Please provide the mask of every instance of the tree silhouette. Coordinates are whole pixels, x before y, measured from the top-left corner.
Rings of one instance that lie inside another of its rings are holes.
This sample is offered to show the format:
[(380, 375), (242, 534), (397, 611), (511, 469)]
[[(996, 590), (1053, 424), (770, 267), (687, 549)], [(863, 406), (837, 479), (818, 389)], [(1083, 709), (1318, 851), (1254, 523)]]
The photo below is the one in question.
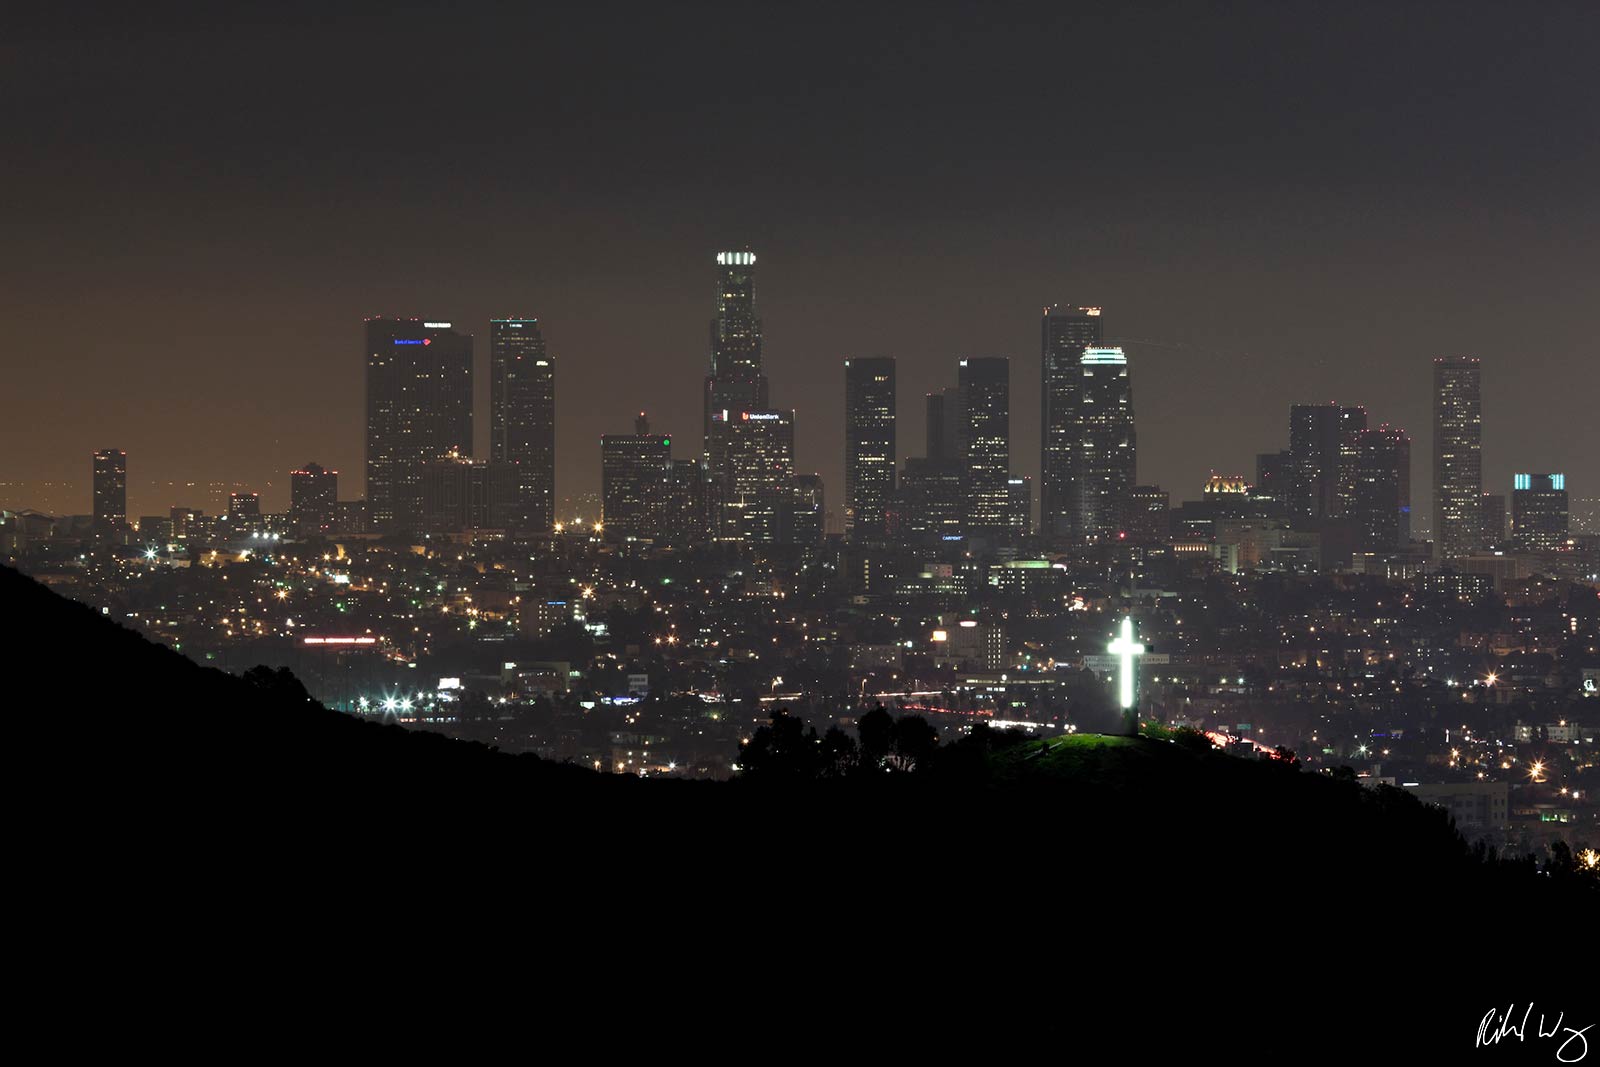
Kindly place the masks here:
[(863, 770), (876, 770), (881, 768), (893, 750), (894, 738), (894, 719), (881, 705), (861, 716), (857, 723), (857, 730), (860, 741), (860, 765)]
[(758, 728), (752, 738), (742, 746), (740, 754), (740, 771), (746, 777), (797, 779), (817, 777), (822, 767), (822, 745), (814, 728), (807, 728), (802, 721), (781, 708), (773, 711), (769, 724)]
[(937, 731), (921, 716), (909, 715), (901, 718), (894, 723), (892, 738), (894, 762), (901, 770), (910, 771), (914, 770), (931, 755), (938, 746), (939, 738)]

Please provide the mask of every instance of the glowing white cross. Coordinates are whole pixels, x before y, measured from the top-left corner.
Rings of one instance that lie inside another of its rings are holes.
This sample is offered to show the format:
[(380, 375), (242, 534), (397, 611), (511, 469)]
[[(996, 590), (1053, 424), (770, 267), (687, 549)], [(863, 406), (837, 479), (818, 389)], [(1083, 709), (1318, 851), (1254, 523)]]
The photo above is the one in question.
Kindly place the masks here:
[(1121, 624), (1119, 636), (1106, 648), (1109, 653), (1120, 658), (1119, 669), (1119, 704), (1125, 710), (1131, 710), (1135, 705), (1135, 658), (1145, 653), (1145, 645), (1134, 641), (1131, 617), (1125, 616)]

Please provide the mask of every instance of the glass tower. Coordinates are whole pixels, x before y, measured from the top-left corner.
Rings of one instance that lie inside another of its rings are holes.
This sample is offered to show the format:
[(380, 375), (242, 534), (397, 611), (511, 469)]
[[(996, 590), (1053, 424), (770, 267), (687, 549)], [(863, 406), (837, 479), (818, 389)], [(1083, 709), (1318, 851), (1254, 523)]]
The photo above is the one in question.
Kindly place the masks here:
[(547, 351), (538, 320), (531, 318), (490, 320), (490, 460), (516, 467), (515, 486), (508, 516), (513, 527), (537, 533), (547, 533), (553, 528), (555, 504), (555, 407), (554, 360)]

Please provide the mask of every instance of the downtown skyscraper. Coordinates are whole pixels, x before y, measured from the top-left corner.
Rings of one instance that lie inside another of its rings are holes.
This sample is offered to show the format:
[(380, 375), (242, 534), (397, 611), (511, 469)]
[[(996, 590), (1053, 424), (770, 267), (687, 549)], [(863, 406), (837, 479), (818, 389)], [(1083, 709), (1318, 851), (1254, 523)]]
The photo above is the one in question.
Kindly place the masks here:
[(703, 412), (704, 460), (714, 491), (725, 497), (731, 492), (735, 472), (730, 469), (728, 430), (731, 422), (740, 421), (741, 412), (768, 410), (768, 383), (762, 371), (761, 325), (755, 307), (755, 254), (747, 250), (716, 253), (716, 281), (715, 312), (710, 324), (710, 369), (704, 380)]
[(1071, 532), (1077, 538), (1102, 539), (1114, 536), (1125, 522), (1132, 489), (1137, 483), (1137, 447), (1131, 378), (1126, 354), (1121, 347), (1085, 347), (1079, 358), (1080, 381), (1074, 422), (1076, 446), (1072, 487), (1075, 493)]
[(1482, 541), (1481, 390), (1481, 364), (1477, 358), (1438, 358), (1433, 365), (1433, 483), (1434, 537), (1440, 559), (1458, 559), (1472, 553)]
[(1041, 337), (1041, 439), (1040, 532), (1048, 536), (1074, 535), (1079, 500), (1074, 471), (1082, 443), (1079, 436), (1078, 403), (1082, 393), (1083, 376), (1080, 361), (1085, 348), (1104, 344), (1102, 309), (1098, 307), (1065, 308), (1055, 304), (1043, 310)]
[(884, 357), (845, 359), (845, 534), (852, 539), (883, 537), (886, 512), (895, 489), (896, 451), (896, 394), (895, 359)]
[(667, 511), (670, 504), (674, 464), (670, 435), (651, 434), (645, 412), (639, 412), (633, 434), (606, 434), (601, 437), (603, 530), (609, 539), (660, 538), (667, 523)]
[(1004, 537), (1013, 529), (1010, 478), (1009, 360), (1004, 357), (963, 358), (959, 363), (958, 388), (965, 447), (967, 508), (965, 530), (968, 535)]
[(97, 539), (109, 539), (120, 533), (127, 524), (126, 473), (126, 454), (123, 450), (107, 449), (93, 453), (93, 532)]
[(555, 507), (555, 361), (548, 353), (538, 320), (533, 318), (491, 319), (490, 334), (490, 461), (515, 466), (513, 499), (507, 510), (511, 526), (541, 535), (553, 530)]
[(366, 396), (366, 487), (369, 521), (378, 533), (414, 532), (422, 528), (424, 467), (450, 454), (472, 456), (472, 335), (455, 331), (449, 322), (375, 318), (365, 322)]

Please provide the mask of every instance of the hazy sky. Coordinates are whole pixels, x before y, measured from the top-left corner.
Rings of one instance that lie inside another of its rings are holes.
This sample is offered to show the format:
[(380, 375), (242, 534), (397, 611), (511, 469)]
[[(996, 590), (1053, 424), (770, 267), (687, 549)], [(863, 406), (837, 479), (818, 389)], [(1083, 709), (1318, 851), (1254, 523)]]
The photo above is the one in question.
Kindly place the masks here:
[[(843, 357), (882, 354), (899, 358), (901, 456), (921, 453), (923, 393), (953, 382), (960, 355), (1012, 357), (1014, 470), (1038, 477), (1038, 313), (1044, 303), (1101, 304), (1133, 364), (1141, 479), (1193, 498), (1209, 469), (1252, 474), (1255, 453), (1285, 446), (1289, 404), (1337, 399), (1411, 431), (1418, 518), (1430, 516), (1430, 359), (1450, 353), (1483, 358), (1486, 486), (1508, 492), (1512, 470), (1565, 470), (1575, 495), (1600, 495), (1600, 10), (1591, 4), (1004, 5), (654, 5), (637, 14), (617, 5), (386, 6), (331, 15), (312, 5), (94, 10), (0, 17), (0, 312), (7, 326), (0, 425), (0, 504), (88, 512), (91, 450), (126, 448), (134, 516), (182, 503), (216, 509), (206, 482), (260, 488), (268, 510), (287, 507), (287, 470), (311, 459), (342, 470), (342, 496), (362, 491), (362, 317), (383, 313), (449, 320), (474, 332), (483, 369), (490, 316), (538, 315), (558, 361), (558, 495), (598, 490), (600, 433), (629, 431), (641, 406), (686, 456), (697, 449), (715, 250), (754, 248), (773, 404), (797, 409), (799, 467), (823, 473), (833, 510), (842, 492)], [(486, 445), (486, 389), (480, 389), (479, 447)]]

